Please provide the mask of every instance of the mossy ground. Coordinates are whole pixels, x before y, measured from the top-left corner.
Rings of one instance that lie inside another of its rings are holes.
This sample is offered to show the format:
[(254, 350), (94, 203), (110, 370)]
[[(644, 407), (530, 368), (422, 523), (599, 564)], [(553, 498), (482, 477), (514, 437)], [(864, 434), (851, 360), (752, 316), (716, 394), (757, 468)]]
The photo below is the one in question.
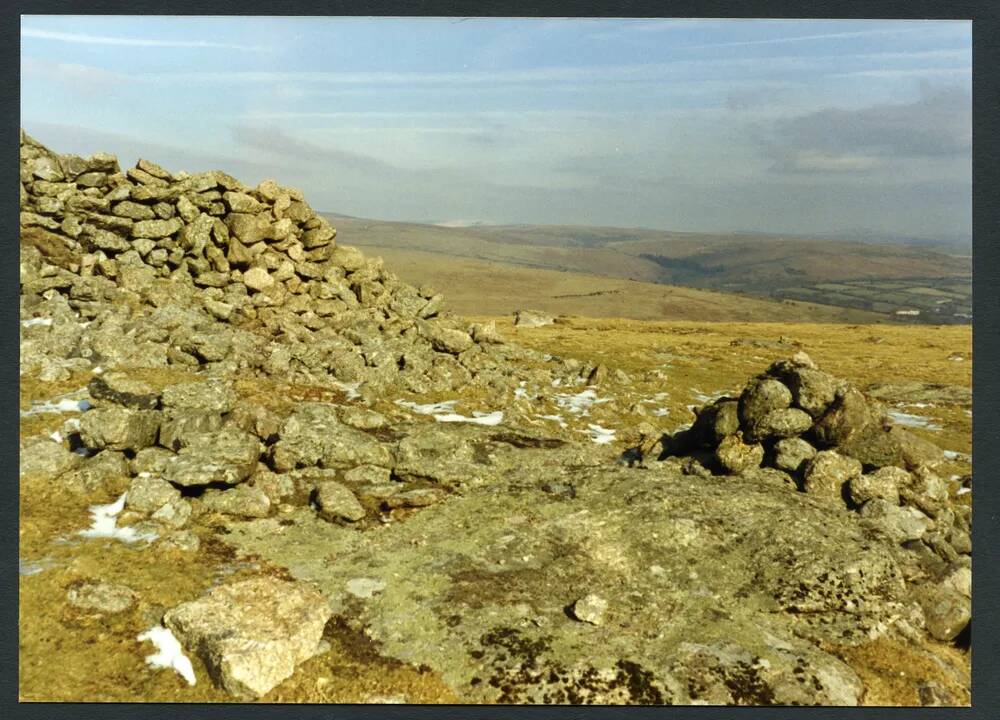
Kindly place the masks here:
[[(146, 544), (127, 545), (111, 540), (79, 538), (75, 533), (89, 525), (88, 506), (115, 499), (70, 494), (45, 478), (22, 478), (20, 498), (20, 559), (45, 568), (20, 578), (19, 693), (23, 701), (149, 701), (222, 702), (230, 699), (213, 685), (202, 663), (194, 659), (197, 685), (190, 688), (175, 672), (147, 667), (143, 658), (154, 651), (150, 643), (139, 643), (135, 637), (156, 623), (162, 610), (198, 596), (219, 581), (283, 570), (258, 561), (235, 560), (209, 528), (199, 529), (201, 549), (190, 554)], [(687, 405), (701, 404), (697, 395), (736, 389), (774, 360), (802, 348), (825, 369), (862, 387), (874, 382), (916, 381), (971, 386), (971, 328), (964, 326), (835, 325), (744, 323), (652, 322), (571, 318), (568, 322), (536, 329), (516, 328), (504, 317), (497, 324), (508, 339), (548, 353), (625, 370), (632, 378), (628, 384), (611, 380), (599, 393), (617, 395), (618, 417), (602, 415), (613, 411), (595, 406), (594, 421), (626, 427), (645, 419), (667, 432), (693, 419)], [(457, 702), (450, 689), (435, 674), (379, 657), (361, 633), (333, 623), (326, 630), (331, 650), (304, 663), (294, 675), (263, 698), (263, 702), (383, 702), (401, 699), (412, 703)], [(896, 680), (915, 661), (903, 648), (881, 641), (841, 652), (867, 685), (866, 704), (915, 704), (918, 700), (911, 684)], [(115, 616), (88, 615), (67, 603), (66, 588), (86, 578), (124, 584), (135, 590), (140, 599), (134, 609)], [(343, 402), (343, 394), (329, 388), (294, 387), (240, 377), (236, 389), (282, 412), (304, 399)], [(969, 453), (972, 417), (959, 407), (907, 409), (940, 425), (941, 431), (915, 430), (944, 448)], [(82, 374), (57, 383), (21, 382), (20, 409), (84, 387), (91, 376)], [(21, 418), (21, 438), (52, 432), (68, 418), (67, 414), (43, 414)], [(670, 393), (658, 405), (670, 411), (664, 416), (621, 415), (620, 408), (662, 392)], [(141, 371), (144, 380), (159, 385), (194, 378), (189, 371)], [(471, 407), (487, 407), (497, 399), (486, 396), (460, 398)], [(740, 340), (775, 342), (783, 338), (790, 344), (778, 347), (731, 343)], [(944, 472), (969, 473), (968, 463), (955, 462)], [(942, 646), (939, 652), (962, 652)], [(965, 360), (949, 359), (956, 352)]]

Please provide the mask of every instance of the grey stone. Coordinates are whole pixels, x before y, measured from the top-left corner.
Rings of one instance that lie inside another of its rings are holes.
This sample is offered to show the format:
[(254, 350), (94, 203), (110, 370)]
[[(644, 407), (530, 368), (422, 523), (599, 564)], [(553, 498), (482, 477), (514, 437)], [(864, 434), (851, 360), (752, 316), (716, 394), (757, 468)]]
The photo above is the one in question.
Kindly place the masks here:
[(928, 583), (915, 588), (914, 593), (923, 610), (926, 627), (931, 636), (940, 641), (947, 642), (957, 637), (968, 624), (971, 619), (971, 600), (967, 595), (947, 585)]
[(775, 445), (775, 467), (791, 473), (796, 473), (803, 469), (805, 464), (815, 456), (817, 451), (807, 442), (800, 438), (788, 438), (778, 441)]
[(174, 529), (181, 528), (186, 524), (192, 513), (192, 508), (190, 502), (182, 498), (177, 497), (170, 500), (152, 513), (150, 520)]
[(232, 388), (231, 383), (215, 378), (209, 378), (205, 380), (181, 383), (165, 387), (162, 394), (162, 402), (165, 407), (187, 410), (194, 410), (224, 414), (232, 410), (236, 402), (236, 395)]
[(227, 692), (240, 699), (258, 698), (292, 675), (298, 665), (318, 652), (325, 623), (332, 613), (325, 599), (313, 588), (303, 583), (286, 582), (269, 577), (261, 577), (216, 588), (201, 599), (185, 603), (167, 612), (162, 620), (187, 650), (197, 655), (206, 663), (212, 676)]
[(164, 479), (153, 476), (139, 476), (132, 481), (126, 500), (126, 507), (139, 512), (148, 513), (154, 512), (170, 501), (180, 498), (180, 491)]
[(81, 462), (81, 457), (69, 451), (64, 445), (45, 438), (23, 446), (20, 451), (20, 474), (27, 476), (41, 476), (55, 478), (77, 467)]
[(370, 483), (375, 484), (388, 483), (390, 479), (391, 471), (387, 468), (371, 465), (363, 465), (349, 470), (344, 474), (344, 478), (347, 482), (356, 483)]
[(392, 465), (389, 449), (372, 436), (341, 423), (335, 406), (321, 403), (302, 403), (282, 425), (278, 442), (273, 447), (273, 457), (275, 468), (281, 472), (300, 467), (319, 465), (326, 467), (355, 467), (362, 464), (385, 466)]
[[(762, 421), (767, 414), (775, 410), (781, 410), (789, 407), (792, 400), (791, 392), (786, 386), (777, 380), (765, 377), (752, 379), (741, 394), (739, 401), (739, 417), (745, 431), (749, 431), (753, 436), (755, 432), (754, 428)], [(756, 440), (756, 437), (747, 438)]]
[(222, 490), (207, 490), (201, 499), (204, 510), (242, 517), (257, 518), (267, 517), (270, 513), (271, 501), (267, 494), (259, 487), (243, 484), (230, 489)]
[(608, 607), (608, 601), (598, 595), (590, 594), (574, 602), (572, 609), (573, 616), (578, 620), (594, 625), (603, 625), (605, 621), (604, 615)]
[(437, 488), (420, 488), (396, 493), (385, 500), (385, 505), (389, 508), (424, 507), (438, 503), (448, 495), (444, 490)]
[(318, 484), (316, 499), (321, 517), (333, 520), (345, 520), (353, 522), (363, 519), (366, 514), (365, 510), (354, 494), (341, 483), (334, 481), (325, 481)]
[(94, 448), (110, 448), (116, 450), (138, 450), (156, 443), (161, 415), (157, 412), (149, 410), (136, 410), (115, 406), (92, 409), (84, 413), (81, 419), (81, 436), (86, 446)]
[(160, 427), (159, 444), (176, 452), (188, 445), (202, 434), (216, 431), (220, 429), (223, 423), (222, 416), (217, 412), (198, 410), (172, 410), (164, 414)]
[(818, 452), (807, 464), (804, 473), (804, 490), (809, 493), (831, 497), (840, 498), (845, 484), (862, 475), (862, 464), (856, 459), (844, 456), (832, 450), (824, 450)]
[(770, 411), (753, 425), (753, 435), (762, 438), (790, 438), (801, 434), (809, 430), (813, 422), (811, 416), (803, 410), (792, 408)]
[(880, 499), (873, 499), (865, 503), (860, 510), (860, 516), (870, 524), (876, 527), (897, 543), (919, 539), (932, 528), (933, 522), (925, 515), (917, 509), (912, 507), (895, 505)]
[(727, 473), (738, 474), (746, 470), (759, 467), (764, 459), (764, 448), (758, 444), (748, 444), (744, 443), (741, 436), (737, 434), (728, 436), (721, 441), (715, 451), (715, 458)]
[(70, 604), (78, 608), (89, 611), (95, 611), (102, 614), (115, 614), (124, 612), (130, 609), (135, 605), (137, 598), (136, 593), (130, 588), (124, 585), (102, 582), (85, 581), (71, 586), (67, 593), (67, 599)]
[(184, 486), (195, 486), (219, 483), (234, 485), (246, 480), (254, 470), (260, 455), (260, 444), (256, 437), (234, 427), (227, 426), (218, 431), (197, 436), (175, 456), (168, 458), (160, 470), (164, 478), (177, 485)]
[(862, 505), (869, 500), (876, 499), (884, 500), (894, 505), (898, 505), (900, 498), (899, 488), (910, 484), (910, 476), (904, 469), (888, 466), (853, 479), (849, 482), (849, 488), (851, 499), (856, 505)]

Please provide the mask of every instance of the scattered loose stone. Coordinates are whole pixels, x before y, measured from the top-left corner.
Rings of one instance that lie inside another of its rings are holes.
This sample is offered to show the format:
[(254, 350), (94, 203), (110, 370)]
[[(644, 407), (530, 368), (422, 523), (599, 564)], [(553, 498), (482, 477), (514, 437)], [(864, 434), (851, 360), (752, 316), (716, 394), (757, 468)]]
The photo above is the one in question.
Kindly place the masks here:
[(573, 616), (580, 621), (594, 625), (604, 625), (604, 615), (608, 607), (608, 601), (599, 596), (594, 594), (590, 594), (574, 602), (572, 609)]
[(324, 518), (332, 520), (345, 520), (351, 522), (355, 522), (365, 517), (366, 511), (357, 498), (347, 487), (335, 481), (326, 481), (318, 485), (316, 498), (320, 514)]
[(70, 604), (83, 610), (94, 611), (104, 614), (114, 614), (124, 612), (130, 609), (135, 605), (137, 597), (135, 592), (127, 586), (103, 582), (86, 582), (74, 585), (67, 591), (67, 599)]

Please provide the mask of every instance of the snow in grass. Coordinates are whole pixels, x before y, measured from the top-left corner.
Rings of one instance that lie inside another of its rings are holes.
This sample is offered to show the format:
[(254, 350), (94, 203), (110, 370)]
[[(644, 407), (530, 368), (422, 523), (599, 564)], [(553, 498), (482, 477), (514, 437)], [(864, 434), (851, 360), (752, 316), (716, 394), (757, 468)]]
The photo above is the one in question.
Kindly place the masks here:
[(529, 394), (525, 388), (526, 384), (526, 381), (521, 381), (518, 388), (515, 389), (514, 394), (515, 399), (527, 399), (530, 397)]
[(20, 412), (20, 416), (24, 417), (48, 413), (83, 412), (90, 409), (91, 405), (90, 401), (86, 399), (76, 399), (64, 398), (57, 401), (45, 401), (32, 403), (30, 408)]
[(551, 382), (552, 387), (559, 387), (562, 383), (562, 379), (560, 378), (556, 378)]
[(559, 394), (555, 395), (554, 400), (559, 407), (575, 415), (587, 415), (591, 407), (595, 405), (610, 402), (612, 398), (599, 398), (595, 390), (591, 388), (589, 388), (581, 392), (573, 395), (565, 394)]
[(956, 495), (961, 495), (965, 494), (970, 493), (972, 492), (971, 488), (965, 487), (961, 487), (963, 488), (959, 488), (956, 492)]
[(358, 398), (362, 395), (359, 391), (360, 381), (351, 383), (338, 381), (333, 381), (333, 385), (346, 393), (348, 399), (354, 399)]
[(53, 322), (52, 318), (30, 318), (32, 319), (25, 320), (21, 322), (23, 327), (46, 326), (51, 326)]
[(396, 400), (396, 404), (421, 414), (435, 414), (452, 412), (457, 401), (453, 400), (436, 403), (420, 404), (408, 401)]
[(437, 422), (461, 422), (492, 426), (499, 425), (503, 419), (503, 411), (496, 411), (488, 413), (473, 411), (473, 417), (469, 417), (454, 413), (438, 414), (432, 415)]
[(702, 404), (711, 402), (723, 396), (725, 393), (721, 391), (716, 391), (710, 394), (705, 393), (696, 388), (691, 388), (691, 391), (693, 399)]
[(36, 561), (24, 560), (19, 557), (19, 576), (28, 576), (40, 573), (47, 569), (54, 564), (50, 561), (44, 560)]
[(659, 417), (665, 416), (669, 414), (669, 408), (660, 407), (662, 408), (657, 408), (653, 410), (653, 415)]
[(117, 527), (117, 517), (124, 508), (127, 492), (124, 492), (115, 502), (105, 505), (96, 505), (89, 508), (93, 520), (90, 528), (79, 531), (79, 535), (90, 538), (111, 538), (127, 543), (131, 543), (143, 540), (150, 541), (155, 540), (158, 536), (153, 533), (145, 533), (139, 532), (133, 527)]
[(917, 402), (910, 403), (899, 403), (899, 407), (917, 408), (921, 409), (935, 407), (933, 403)]
[(912, 427), (925, 428), (929, 430), (941, 430), (940, 426), (933, 423), (925, 417), (894, 410), (891, 410), (886, 413), (893, 421), (903, 426)]
[(92, 369), (92, 373), (98, 375), (103, 374), (104, 370), (101, 366), (96, 366)]
[(63, 436), (58, 430), (51, 433), (50, 438), (55, 442), (60, 444), (63, 440)]
[(604, 428), (599, 425), (593, 424), (588, 424), (588, 430), (580, 432), (586, 432), (594, 443), (599, 444), (606, 444), (614, 441), (616, 431), (613, 429)]
[(155, 626), (137, 636), (138, 641), (150, 641), (155, 645), (157, 652), (145, 658), (146, 663), (154, 667), (172, 669), (182, 676), (191, 687), (197, 683), (190, 659), (184, 654), (182, 646), (170, 630), (162, 626)]

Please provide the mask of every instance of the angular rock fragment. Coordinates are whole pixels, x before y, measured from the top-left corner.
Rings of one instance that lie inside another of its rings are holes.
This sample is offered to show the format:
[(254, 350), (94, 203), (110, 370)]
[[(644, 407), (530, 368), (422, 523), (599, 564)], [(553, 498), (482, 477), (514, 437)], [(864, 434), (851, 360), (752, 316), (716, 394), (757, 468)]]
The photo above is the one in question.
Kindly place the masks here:
[(325, 599), (309, 585), (261, 577), (216, 588), (202, 598), (179, 605), (166, 613), (163, 621), (186, 649), (200, 657), (208, 667), (213, 679), (228, 692), (240, 700), (260, 697), (293, 674), (297, 666), (318, 652), (324, 627), (332, 612)]

